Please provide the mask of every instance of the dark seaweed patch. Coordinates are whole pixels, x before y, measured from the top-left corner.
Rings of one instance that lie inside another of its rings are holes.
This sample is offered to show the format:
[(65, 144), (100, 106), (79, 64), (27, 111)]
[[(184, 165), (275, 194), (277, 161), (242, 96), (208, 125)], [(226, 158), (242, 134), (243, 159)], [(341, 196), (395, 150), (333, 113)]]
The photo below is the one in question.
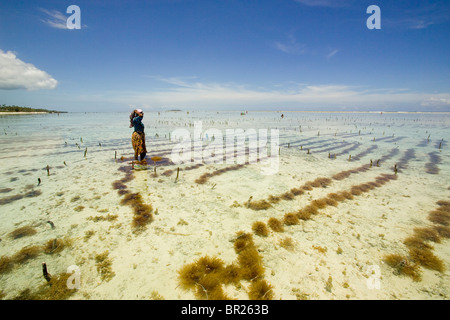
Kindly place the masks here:
[(431, 174), (438, 174), (440, 170), (438, 166), (437, 165), (441, 162), (441, 158), (439, 154), (435, 152), (433, 152), (428, 154), (429, 156), (429, 162), (425, 164), (426, 173)]
[(15, 195), (3, 198), (0, 199), (0, 205), (8, 204), (9, 203), (19, 200), (23, 198), (23, 195), (21, 194), (17, 194)]

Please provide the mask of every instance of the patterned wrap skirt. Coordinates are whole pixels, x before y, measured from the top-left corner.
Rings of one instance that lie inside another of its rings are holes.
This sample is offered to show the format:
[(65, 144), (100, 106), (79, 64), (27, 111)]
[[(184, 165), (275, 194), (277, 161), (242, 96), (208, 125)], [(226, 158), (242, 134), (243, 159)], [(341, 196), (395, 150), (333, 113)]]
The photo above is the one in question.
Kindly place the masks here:
[(147, 153), (147, 151), (145, 141), (145, 133), (141, 132), (133, 132), (132, 137), (132, 144), (135, 154), (135, 155), (139, 155), (143, 153)]

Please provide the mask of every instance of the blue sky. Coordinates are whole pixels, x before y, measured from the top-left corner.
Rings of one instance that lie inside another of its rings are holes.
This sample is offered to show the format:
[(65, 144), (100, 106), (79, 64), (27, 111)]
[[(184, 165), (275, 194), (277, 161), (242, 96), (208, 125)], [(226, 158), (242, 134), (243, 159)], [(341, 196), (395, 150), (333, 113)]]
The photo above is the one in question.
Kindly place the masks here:
[[(450, 40), (450, 5), (448, 1), (328, 0), (177, 0), (123, 1), (76, 0), (29, 1), (2, 0), (0, 4), (0, 103), (81, 112), (129, 111), (136, 106), (148, 111), (169, 109), (198, 110), (245, 110), (450, 111)], [(370, 15), (365, 11), (373, 3), (381, 9), (381, 29), (368, 29), (366, 23)], [(68, 29), (66, 22), (71, 15), (65, 11), (71, 4), (80, 7), (81, 29)]]

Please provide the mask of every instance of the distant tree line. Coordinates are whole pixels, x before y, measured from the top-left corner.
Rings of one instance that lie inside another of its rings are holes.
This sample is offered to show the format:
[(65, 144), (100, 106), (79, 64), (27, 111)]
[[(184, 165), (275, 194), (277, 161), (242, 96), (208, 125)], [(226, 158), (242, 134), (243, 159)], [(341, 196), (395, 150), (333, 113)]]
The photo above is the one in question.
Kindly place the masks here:
[(51, 110), (41, 108), (37, 108), (23, 107), (14, 105), (8, 106), (4, 104), (1, 106), (0, 107), (0, 112), (38, 112), (57, 113), (65, 113), (61, 111)]

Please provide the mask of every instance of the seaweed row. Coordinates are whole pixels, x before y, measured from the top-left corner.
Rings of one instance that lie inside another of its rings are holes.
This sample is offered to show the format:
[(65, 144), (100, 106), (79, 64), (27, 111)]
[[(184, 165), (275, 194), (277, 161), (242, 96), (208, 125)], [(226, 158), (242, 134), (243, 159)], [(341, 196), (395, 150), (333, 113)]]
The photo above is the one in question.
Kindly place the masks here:
[[(348, 150), (350, 150), (359, 147), (359, 144), (348, 142), (341, 142), (341, 145), (335, 146), (330, 147), (318, 150), (313, 151), (316, 153), (327, 152), (329, 152), (333, 150), (345, 147), (350, 145), (352, 146), (348, 148), (343, 151)], [(341, 152), (345, 154), (347, 152)]]
[(131, 193), (128, 189), (126, 183), (134, 179), (132, 168), (128, 166), (122, 166), (117, 170), (125, 172), (125, 177), (119, 180), (114, 181), (112, 185), (115, 190), (118, 190), (119, 195), (124, 196), (120, 202), (121, 205), (126, 205), (130, 206), (134, 210), (134, 214), (132, 222), (132, 226), (135, 232), (143, 231), (146, 227), (147, 224), (153, 221), (153, 207), (149, 204), (144, 204), (141, 193)]
[(436, 152), (432, 152), (428, 154), (429, 156), (429, 163), (428, 161), (425, 165), (426, 173), (431, 174), (438, 174), (440, 170), (438, 166), (437, 166), (440, 162), (441, 164), (441, 159), (440, 155)]
[[(310, 220), (313, 216), (318, 214), (320, 209), (324, 209), (328, 206), (337, 207), (338, 203), (347, 200), (351, 200), (355, 197), (374, 189), (380, 187), (390, 181), (398, 179), (396, 174), (382, 174), (376, 177), (375, 181), (368, 182), (353, 186), (348, 190), (331, 193), (324, 197), (310, 201), (310, 204), (295, 212), (291, 212), (284, 214), (282, 221), (273, 217), (269, 218), (267, 225), (275, 232), (284, 232), (284, 226), (290, 226), (299, 224), (301, 220), (305, 221)], [(252, 225), (252, 229), (256, 235), (263, 236), (269, 236), (269, 231), (264, 222), (257, 221)]]
[(204, 184), (212, 177), (220, 175), (226, 172), (239, 170), (240, 169), (244, 167), (244, 165), (242, 164), (239, 164), (235, 165), (216, 170), (210, 173), (205, 173), (203, 174), (198, 178), (194, 181), (198, 184)]
[[(309, 181), (299, 188), (293, 188), (289, 191), (277, 196), (270, 195), (267, 200), (252, 200), (251, 196), (245, 205), (252, 210), (265, 210), (272, 207), (272, 204), (276, 204), (282, 200), (292, 200), (296, 196), (304, 194), (305, 191), (309, 191), (316, 187), (320, 187), (325, 188), (331, 184), (332, 180), (329, 178), (323, 177), (319, 177), (313, 181)], [(332, 178), (334, 180), (340, 181), (347, 178), (352, 174), (354, 174), (368, 171), (372, 166), (372, 162), (371, 164), (367, 164), (351, 169), (342, 171), (333, 175)], [(409, 160), (414, 157), (414, 150), (406, 150), (404, 157), (400, 160), (403, 168), (405, 168)], [(381, 157), (377, 163), (379, 167), (379, 161), (384, 161), (392, 157), (400, 151), (396, 148), (391, 150), (388, 154)]]
[(438, 208), (428, 213), (428, 220), (434, 224), (430, 227), (414, 228), (412, 237), (411, 235), (403, 241), (408, 250), (409, 255), (391, 254), (385, 256), (384, 260), (389, 266), (393, 268), (395, 274), (408, 276), (417, 282), (422, 280), (420, 265), (428, 269), (440, 272), (444, 272), (445, 268), (444, 262), (431, 251), (435, 248), (429, 243), (441, 243), (443, 238), (446, 239), (450, 238), (450, 201), (441, 200), (437, 202)]
[[(264, 268), (262, 264), (262, 258), (259, 253), (254, 244), (251, 233), (238, 232), (234, 244), (235, 251), (238, 255), (237, 262), (226, 266), (222, 260), (205, 256), (190, 264), (183, 266), (178, 272), (180, 285), (184, 289), (189, 290), (193, 290), (197, 299), (230, 299), (224, 294), (222, 285), (239, 284), (242, 280), (246, 280), (250, 282), (248, 293), (249, 299), (273, 299), (273, 288), (264, 278)], [(276, 232), (280, 232), (284, 231), (284, 225), (289, 226), (298, 224), (302, 220), (306, 220), (310, 219), (312, 215), (318, 214), (319, 210), (324, 208), (329, 205), (337, 206), (338, 202), (349, 199), (387, 183), (388, 181), (397, 179), (397, 175), (391, 174), (382, 174), (376, 178), (374, 182), (364, 183), (353, 187), (348, 191), (343, 191), (336, 193), (331, 193), (326, 197), (314, 200), (309, 205), (298, 211), (293, 213), (286, 213), (282, 221), (272, 217), (268, 222), (269, 227)], [(267, 226), (264, 222), (258, 221), (252, 225), (252, 229), (255, 234), (259, 236), (266, 236), (269, 234)]]
[(377, 144), (373, 145), (368, 148), (362, 152), (353, 157), (352, 156), (353, 160), (358, 160), (363, 157), (367, 155), (368, 154), (372, 153), (374, 150), (378, 148)]
[(239, 288), (242, 281), (250, 282), (247, 292), (249, 299), (254, 300), (272, 300), (274, 296), (273, 291), (273, 287), (264, 278), (264, 274), (265, 270), (262, 262), (262, 258), (255, 245), (251, 234), (238, 231), (236, 237), (233, 241), (235, 251), (238, 256), (235, 262), (225, 265), (224, 261), (216, 257), (203, 256), (194, 262), (183, 266), (178, 271), (178, 279), (181, 287), (186, 290), (193, 290), (194, 294), (197, 299), (215, 300), (227, 300), (232, 299), (224, 293), (223, 285), (233, 285)]
[[(5, 197), (4, 198), (0, 198), (0, 205), (5, 205), (24, 198), (31, 198), (39, 196), (42, 192), (39, 190), (34, 190), (34, 189), (22, 194), (17, 194)], [(8, 189), (2, 189), (5, 190), (10, 190)]]
[(265, 210), (273, 206), (271, 205), (275, 204), (283, 200), (292, 200), (296, 196), (303, 195), (306, 191), (310, 191), (314, 188), (319, 188), (317, 187), (325, 188), (329, 186), (332, 182), (332, 180), (342, 180), (349, 177), (352, 174), (363, 172), (365, 172), (370, 169), (370, 165), (366, 164), (356, 168), (339, 172), (332, 176), (332, 179), (324, 177), (319, 177), (312, 181), (308, 181), (298, 188), (294, 188), (282, 194), (274, 196), (275, 195), (271, 195), (265, 200), (252, 200), (252, 198), (244, 205), (253, 210)]
[(400, 173), (402, 169), (406, 169), (409, 161), (410, 160), (415, 158), (415, 150), (411, 148), (411, 149), (406, 150), (405, 153), (402, 158), (401, 158), (397, 164), (399, 169), (400, 169), (399, 171)]

